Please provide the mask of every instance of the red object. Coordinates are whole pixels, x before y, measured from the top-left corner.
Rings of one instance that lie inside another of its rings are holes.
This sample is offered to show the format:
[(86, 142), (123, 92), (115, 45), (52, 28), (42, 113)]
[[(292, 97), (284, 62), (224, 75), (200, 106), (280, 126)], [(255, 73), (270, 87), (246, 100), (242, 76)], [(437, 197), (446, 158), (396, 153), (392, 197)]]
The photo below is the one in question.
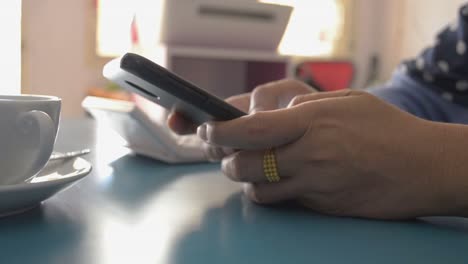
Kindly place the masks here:
[(298, 66), (297, 77), (304, 80), (311, 79), (316, 83), (325, 91), (332, 91), (344, 89), (349, 88), (353, 80), (354, 74), (354, 67), (352, 63), (347, 61), (307, 61), (302, 63)]
[(138, 45), (139, 43), (139, 39), (138, 28), (136, 20), (136, 16), (134, 16), (131, 23), (131, 30), (130, 35), (131, 33), (131, 41), (133, 45)]

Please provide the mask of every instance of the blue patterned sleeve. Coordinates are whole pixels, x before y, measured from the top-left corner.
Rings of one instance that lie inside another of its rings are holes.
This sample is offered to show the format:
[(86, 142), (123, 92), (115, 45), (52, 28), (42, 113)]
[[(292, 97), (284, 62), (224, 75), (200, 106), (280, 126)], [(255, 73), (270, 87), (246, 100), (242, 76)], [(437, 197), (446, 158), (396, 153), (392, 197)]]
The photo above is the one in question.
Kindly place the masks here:
[(468, 4), (464, 4), (459, 10), (457, 20), (444, 28), (437, 35), (433, 44), (422, 51), (420, 55), (413, 59), (403, 61), (389, 83), (370, 90), (370, 92), (388, 102), (410, 113), (422, 118), (433, 121), (468, 124), (468, 26)]
[(427, 89), (423, 84), (416, 81), (407, 75), (400, 73), (396, 73), (388, 83), (377, 87), (370, 88), (368, 92), (397, 107), (403, 110), (421, 118), (433, 121), (453, 123), (468, 124), (468, 110), (464, 107), (444, 99), (430, 89)]

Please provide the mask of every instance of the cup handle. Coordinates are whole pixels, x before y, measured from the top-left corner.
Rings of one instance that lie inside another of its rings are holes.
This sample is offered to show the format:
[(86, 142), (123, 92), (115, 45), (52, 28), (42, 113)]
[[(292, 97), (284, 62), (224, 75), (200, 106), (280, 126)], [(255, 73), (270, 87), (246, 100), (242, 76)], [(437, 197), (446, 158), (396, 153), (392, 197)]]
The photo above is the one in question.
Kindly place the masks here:
[(32, 167), (32, 171), (39, 171), (46, 164), (50, 157), (53, 151), (56, 136), (55, 125), (53, 121), (49, 115), (42, 111), (34, 110), (23, 114), (18, 118), (19, 126), (23, 133), (27, 134), (30, 129), (34, 125), (39, 128), (39, 144), (38, 148), (40, 152), (37, 159)]

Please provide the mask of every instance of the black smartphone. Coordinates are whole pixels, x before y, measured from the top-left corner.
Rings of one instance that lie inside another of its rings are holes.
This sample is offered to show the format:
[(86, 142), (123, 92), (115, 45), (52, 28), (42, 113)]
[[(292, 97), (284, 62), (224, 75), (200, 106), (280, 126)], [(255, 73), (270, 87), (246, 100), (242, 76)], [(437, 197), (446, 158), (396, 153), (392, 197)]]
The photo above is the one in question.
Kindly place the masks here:
[(218, 121), (225, 121), (237, 118), (247, 114), (193, 84), (185, 80), (161, 66), (142, 56), (132, 53), (128, 53), (120, 58), (112, 60), (104, 66), (103, 73), (104, 77), (117, 84), (126, 90), (140, 95), (170, 110), (175, 110), (190, 119), (196, 124), (200, 124), (204, 122), (213, 120)]

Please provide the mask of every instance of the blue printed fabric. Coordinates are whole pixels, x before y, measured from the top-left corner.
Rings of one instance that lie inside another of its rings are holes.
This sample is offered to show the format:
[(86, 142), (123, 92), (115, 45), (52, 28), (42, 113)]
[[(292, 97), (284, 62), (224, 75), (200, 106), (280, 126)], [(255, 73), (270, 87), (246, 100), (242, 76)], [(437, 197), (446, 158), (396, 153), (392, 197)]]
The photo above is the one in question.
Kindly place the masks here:
[(458, 104), (464, 107), (468, 107), (468, 7), (467, 3), (459, 9), (458, 17), (456, 21), (448, 26), (439, 33), (434, 44), (430, 47), (424, 50), (417, 58), (403, 62), (399, 68), (400, 72), (408, 75), (416, 81), (421, 83), (425, 87), (434, 91), (445, 100)]

